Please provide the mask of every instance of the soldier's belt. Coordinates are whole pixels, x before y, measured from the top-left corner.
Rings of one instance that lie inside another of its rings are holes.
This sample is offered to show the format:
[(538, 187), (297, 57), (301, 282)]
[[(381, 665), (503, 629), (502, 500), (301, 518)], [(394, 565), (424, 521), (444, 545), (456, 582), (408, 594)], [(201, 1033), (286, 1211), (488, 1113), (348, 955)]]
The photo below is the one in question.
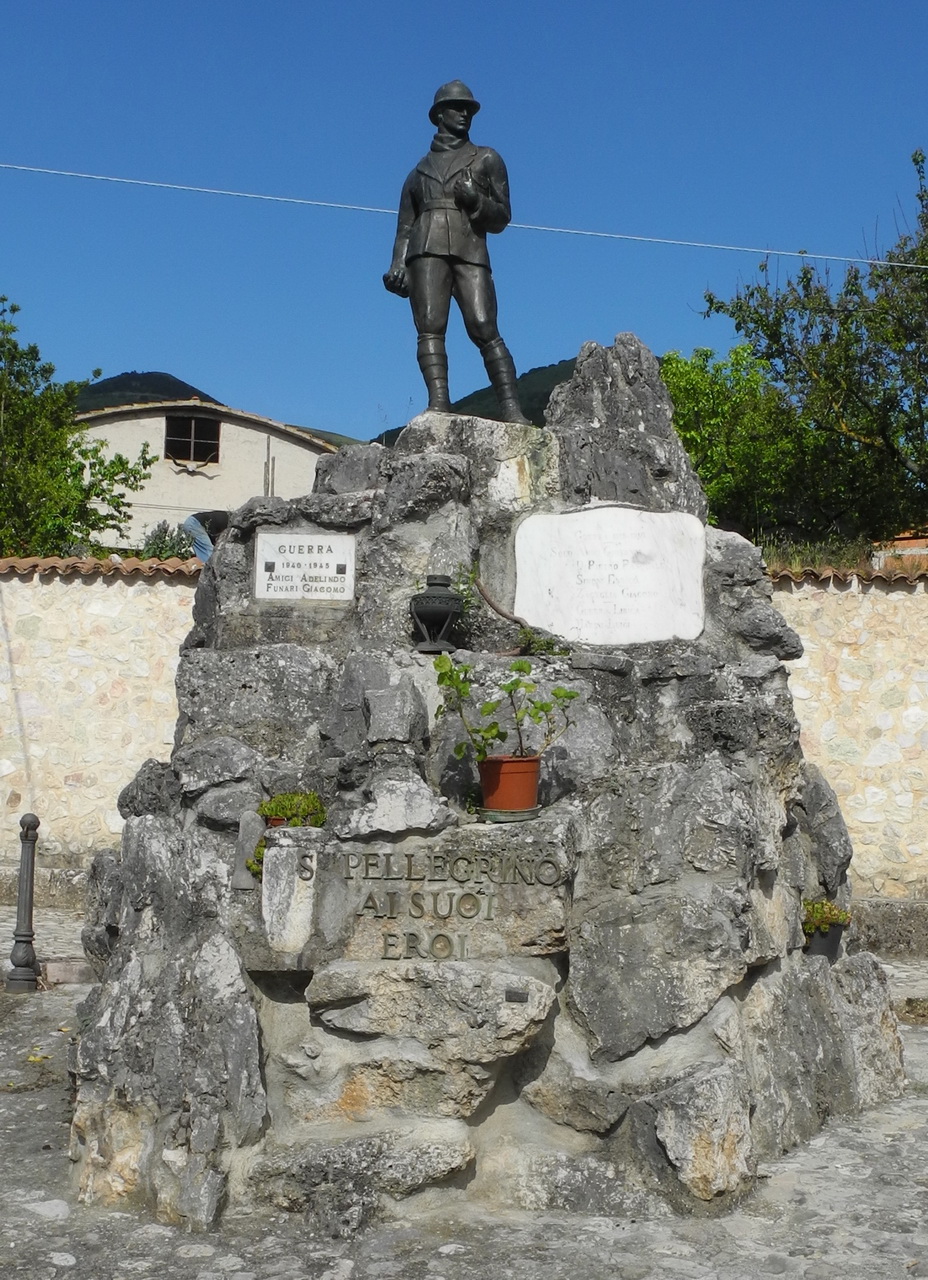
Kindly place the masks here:
[(428, 212), (440, 210), (451, 210), (460, 211), (459, 207), (452, 198), (441, 198), (424, 202), (421, 207), (421, 212)]

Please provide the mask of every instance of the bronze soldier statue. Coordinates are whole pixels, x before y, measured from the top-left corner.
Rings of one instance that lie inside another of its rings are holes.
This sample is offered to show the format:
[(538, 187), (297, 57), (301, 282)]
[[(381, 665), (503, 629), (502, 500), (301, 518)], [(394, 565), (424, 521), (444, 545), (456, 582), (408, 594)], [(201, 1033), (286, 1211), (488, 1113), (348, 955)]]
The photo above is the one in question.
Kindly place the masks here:
[(508, 178), (503, 160), (493, 149), (475, 146), (469, 139), (470, 124), (480, 106), (466, 85), (457, 79), (439, 88), (428, 116), (437, 129), (429, 152), (407, 178), (402, 191), (392, 263), (383, 278), (386, 289), (410, 300), (418, 337), (417, 359), (429, 392), (429, 410), (450, 412), (445, 336), (452, 296), (457, 300), (469, 336), (479, 349), (505, 421), (527, 424), (519, 404), (513, 360), (497, 328), (497, 303), (485, 235), (503, 231), (511, 219)]

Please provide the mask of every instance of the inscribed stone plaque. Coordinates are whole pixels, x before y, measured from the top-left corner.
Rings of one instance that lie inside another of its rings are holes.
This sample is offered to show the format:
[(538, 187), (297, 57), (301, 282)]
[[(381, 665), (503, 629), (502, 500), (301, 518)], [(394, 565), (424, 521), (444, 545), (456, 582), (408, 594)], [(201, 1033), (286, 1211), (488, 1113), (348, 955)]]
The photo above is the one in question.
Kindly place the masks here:
[(499, 959), (510, 955), (539, 956), (566, 951), (569, 890), (575, 868), (575, 855), (569, 847), (569, 814), (548, 810), (531, 823), (532, 835), (526, 846), (514, 847), (512, 833), (502, 824), (471, 823), (428, 837), (410, 836), (402, 840), (343, 840), (324, 829), (275, 827), (267, 832), (262, 889), (262, 907), (268, 944), (275, 952), (301, 957), (309, 968), (336, 959), (394, 962)]
[(601, 645), (618, 645), (698, 637), (704, 626), (703, 573), (706, 531), (698, 518), (682, 512), (656, 513), (611, 504), (563, 513), (534, 513), (518, 527), (515, 542), (517, 577), (515, 612), (530, 624), (572, 641)]
[(255, 542), (255, 598), (262, 600), (347, 603), (353, 600), (355, 585), (355, 535), (298, 529), (258, 533)]

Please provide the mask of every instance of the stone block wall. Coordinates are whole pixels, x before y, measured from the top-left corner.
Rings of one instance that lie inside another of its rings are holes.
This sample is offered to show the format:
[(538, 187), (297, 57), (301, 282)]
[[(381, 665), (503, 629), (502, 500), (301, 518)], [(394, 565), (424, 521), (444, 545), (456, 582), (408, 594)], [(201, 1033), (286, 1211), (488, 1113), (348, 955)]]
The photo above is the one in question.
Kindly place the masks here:
[(19, 859), (19, 816), (31, 809), (41, 817), (39, 853), (61, 866), (85, 864), (91, 852), (117, 844), (123, 821), (115, 807), (118, 794), (147, 757), (168, 758), (177, 714), (174, 680), (180, 643), (190, 627), (193, 596), (199, 574), (199, 562), (32, 560), (0, 560), (0, 859)]
[[(18, 818), (31, 807), (42, 819), (40, 851), (60, 864), (84, 865), (92, 852), (116, 844), (123, 823), (116, 809), (116, 797), (146, 758), (168, 759), (177, 712), (174, 681), (179, 644), (190, 628), (197, 565), (50, 561), (0, 561), (0, 859), (18, 857)], [(805, 755), (818, 764), (838, 794), (856, 849), (850, 875), (857, 895), (928, 899), (928, 579), (840, 579), (805, 574), (799, 582), (784, 574), (775, 581), (773, 601), (804, 641), (805, 655), (788, 666)]]
[(786, 664), (805, 755), (818, 765), (837, 794), (855, 848), (850, 877), (857, 895), (899, 898), (928, 898), (928, 579), (921, 577), (819, 577), (806, 573), (798, 581), (785, 574), (776, 579), (773, 601), (803, 640), (805, 655)]

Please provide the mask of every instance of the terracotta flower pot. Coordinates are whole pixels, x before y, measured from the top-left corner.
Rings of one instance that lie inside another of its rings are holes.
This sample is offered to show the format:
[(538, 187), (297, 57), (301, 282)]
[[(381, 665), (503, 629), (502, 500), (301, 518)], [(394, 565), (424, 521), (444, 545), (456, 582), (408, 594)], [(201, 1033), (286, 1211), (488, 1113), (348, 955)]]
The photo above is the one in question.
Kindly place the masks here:
[(478, 763), (484, 805), (486, 809), (513, 811), (533, 809), (537, 804), (540, 767), (540, 756), (521, 756), (493, 755)]

